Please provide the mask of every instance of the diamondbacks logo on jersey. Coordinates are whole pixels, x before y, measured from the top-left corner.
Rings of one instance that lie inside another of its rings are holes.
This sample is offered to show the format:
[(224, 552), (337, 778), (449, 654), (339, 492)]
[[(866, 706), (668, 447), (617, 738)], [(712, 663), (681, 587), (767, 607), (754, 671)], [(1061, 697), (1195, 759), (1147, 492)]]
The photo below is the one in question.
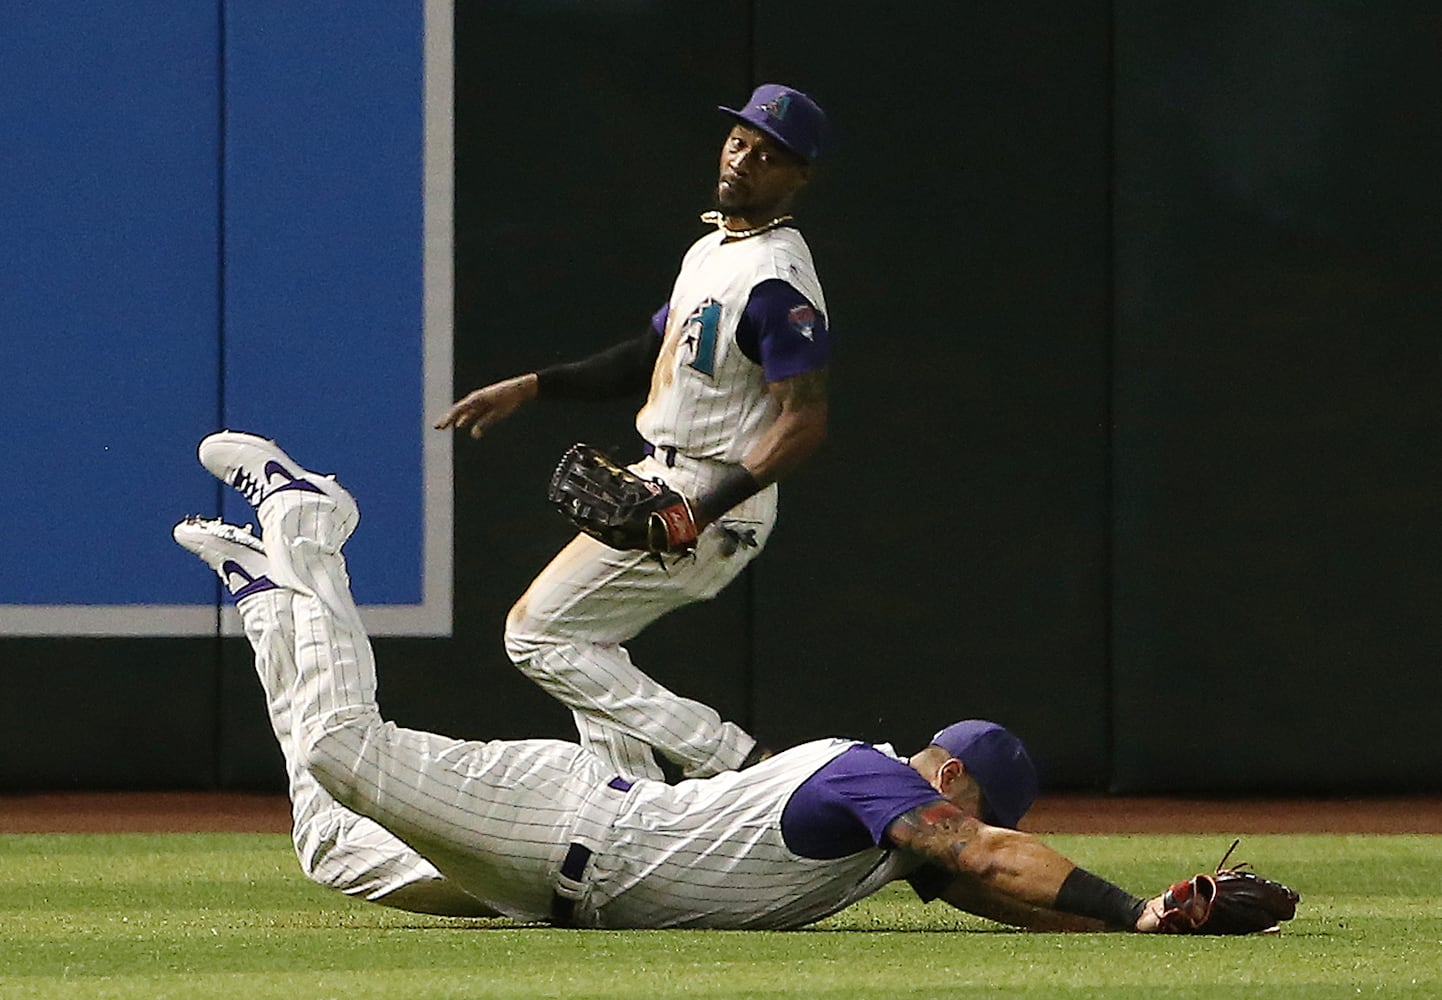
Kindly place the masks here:
[(816, 322), (816, 314), (812, 306), (806, 303), (801, 303), (791, 308), (787, 313), (788, 322), (793, 329), (808, 340), (814, 340), (814, 330)]
[(688, 363), (690, 367), (708, 376), (715, 374), (718, 329), (722, 310), (721, 304), (715, 300), (708, 298), (687, 317), (682, 327), (684, 333), (681, 343), (692, 353)]

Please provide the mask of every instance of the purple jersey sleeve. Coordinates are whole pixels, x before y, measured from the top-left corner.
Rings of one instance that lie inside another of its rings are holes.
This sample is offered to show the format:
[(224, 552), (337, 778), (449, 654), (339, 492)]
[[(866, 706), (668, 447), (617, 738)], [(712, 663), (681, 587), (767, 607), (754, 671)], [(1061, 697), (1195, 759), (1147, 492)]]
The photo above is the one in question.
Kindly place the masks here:
[(766, 381), (773, 382), (824, 368), (830, 359), (829, 334), (825, 318), (804, 295), (790, 284), (780, 279), (769, 279), (759, 283), (753, 288), (736, 333), (737, 343), (748, 358), (762, 366)]
[(669, 314), (669, 301), (653, 314), (651, 324), (654, 331), (659, 335), (664, 336), (665, 327)]
[(915, 807), (938, 801), (940, 794), (907, 763), (895, 758), (870, 745), (859, 744), (844, 751), (805, 780), (792, 795), (782, 813), (781, 827), (786, 846), (798, 856), (822, 860), (839, 858), (882, 845), (886, 829), (898, 817)]

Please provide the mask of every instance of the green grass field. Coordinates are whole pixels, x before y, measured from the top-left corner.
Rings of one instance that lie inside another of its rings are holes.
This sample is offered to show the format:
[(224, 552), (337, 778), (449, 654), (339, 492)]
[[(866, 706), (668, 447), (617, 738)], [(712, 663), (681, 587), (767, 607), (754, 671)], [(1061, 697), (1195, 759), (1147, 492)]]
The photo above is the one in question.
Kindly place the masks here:
[[(791, 932), (637, 932), (567, 931), (490, 921), (451, 921), (405, 914), (339, 897), (302, 879), (284, 835), (0, 835), (0, 997), (4, 1000), (326, 1000), (528, 997), (584, 998), (737, 997), (910, 997), (1161, 998), (1442, 997), (1442, 836), (1258, 836), (1245, 838), (1238, 856), (1299, 889), (1304, 898), (1297, 917), (1280, 936), (1236, 939), (1021, 933), (963, 916), (940, 904), (925, 906), (897, 886), (813, 928)], [(1137, 891), (1153, 890), (1192, 870), (1213, 865), (1227, 839), (1193, 836), (1055, 836), (1046, 839), (1086, 866)]]

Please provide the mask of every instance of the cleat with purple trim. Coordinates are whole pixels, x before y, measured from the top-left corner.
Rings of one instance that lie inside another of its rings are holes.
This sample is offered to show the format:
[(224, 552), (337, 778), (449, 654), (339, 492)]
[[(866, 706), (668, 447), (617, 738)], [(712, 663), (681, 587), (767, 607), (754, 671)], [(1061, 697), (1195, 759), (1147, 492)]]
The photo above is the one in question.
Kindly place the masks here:
[(180, 521), (173, 529), (173, 537), (178, 544), (198, 556), (215, 571), (235, 601), (276, 588), (269, 576), (269, 563), (260, 539), (256, 538), (248, 525), (243, 528), (228, 524), (218, 519), (204, 519), (193, 516)]
[[(290, 458), (274, 441), (244, 432), (223, 431), (209, 435), (201, 441), (198, 450), (199, 461), (216, 477), (236, 489), (259, 514), (263, 507), (274, 507), (272, 501), (285, 498), (302, 500), (307, 497), (333, 505), (332, 521), (339, 528), (335, 542), (337, 548), (352, 533), (360, 517), (353, 498), (334, 478), (309, 471)], [(262, 517), (262, 525), (269, 523)]]

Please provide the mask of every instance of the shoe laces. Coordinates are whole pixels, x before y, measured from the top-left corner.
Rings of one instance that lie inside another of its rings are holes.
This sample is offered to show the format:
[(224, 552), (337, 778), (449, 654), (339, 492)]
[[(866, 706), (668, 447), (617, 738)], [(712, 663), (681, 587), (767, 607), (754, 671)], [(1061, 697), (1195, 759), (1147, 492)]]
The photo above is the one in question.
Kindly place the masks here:
[(257, 506), (264, 498), (264, 486), (262, 482), (252, 476), (243, 468), (237, 468), (232, 476), (231, 483), (246, 499), (253, 506)]

